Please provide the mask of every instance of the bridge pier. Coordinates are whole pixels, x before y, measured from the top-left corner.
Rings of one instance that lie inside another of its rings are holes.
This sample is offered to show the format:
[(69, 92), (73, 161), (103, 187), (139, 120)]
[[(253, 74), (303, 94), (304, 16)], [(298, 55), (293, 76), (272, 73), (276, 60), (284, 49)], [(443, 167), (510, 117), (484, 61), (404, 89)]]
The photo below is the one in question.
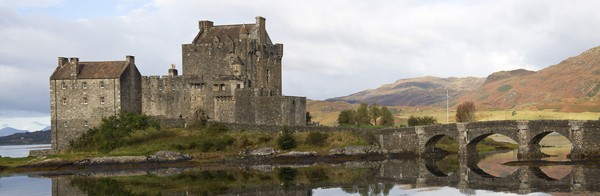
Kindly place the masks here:
[(583, 122), (579, 121), (569, 121), (569, 125), (570, 127), (568, 139), (571, 141), (572, 145), (571, 152), (569, 156), (570, 159), (574, 160), (581, 159), (585, 158), (584, 145), (584, 135)]
[(532, 155), (536, 153), (536, 150), (539, 150), (539, 148), (533, 148), (532, 150), (532, 145), (530, 145), (530, 142), (532, 138), (530, 138), (529, 130), (528, 121), (519, 121), (517, 122), (518, 134), (518, 141), (517, 141), (519, 148), (518, 146), (518, 151), (517, 158), (520, 160), (529, 159), (533, 157)]

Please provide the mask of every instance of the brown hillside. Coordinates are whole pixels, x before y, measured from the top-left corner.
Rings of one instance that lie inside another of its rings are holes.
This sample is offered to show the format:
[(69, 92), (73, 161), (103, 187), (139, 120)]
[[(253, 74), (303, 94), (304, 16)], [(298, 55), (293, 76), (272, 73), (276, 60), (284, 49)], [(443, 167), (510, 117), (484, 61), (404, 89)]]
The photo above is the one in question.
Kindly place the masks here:
[(463, 97), (459, 99), (459, 102), (470, 100), (475, 102), (479, 107), (486, 108), (517, 109), (554, 109), (567, 112), (581, 112), (586, 111), (595, 112), (600, 111), (600, 103), (598, 90), (600, 90), (600, 46), (584, 52), (578, 56), (569, 58), (556, 65), (551, 66), (536, 72), (522, 70), (506, 71), (494, 73), (489, 76), (484, 84), (478, 89), (468, 93)]
[(446, 96), (446, 92), (448, 89), (450, 97), (460, 97), (469, 91), (475, 89), (481, 85), (485, 79), (472, 77), (458, 78), (454, 77), (448, 78), (443, 78), (427, 76), (423, 77), (397, 80), (393, 83), (383, 85), (375, 89), (371, 89), (363, 91), (346, 96), (328, 99), (325, 101), (344, 101), (350, 103), (376, 103), (380, 105), (389, 106), (445, 106)]

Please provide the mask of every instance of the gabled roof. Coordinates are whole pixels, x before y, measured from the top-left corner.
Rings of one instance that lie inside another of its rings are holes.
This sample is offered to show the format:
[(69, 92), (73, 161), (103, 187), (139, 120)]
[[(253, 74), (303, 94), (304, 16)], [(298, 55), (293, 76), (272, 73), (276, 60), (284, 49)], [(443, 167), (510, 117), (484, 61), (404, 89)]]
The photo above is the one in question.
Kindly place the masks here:
[[(127, 61), (103, 61), (101, 62), (79, 62), (78, 70), (77, 79), (115, 79), (120, 77), (127, 67), (128, 64)], [(71, 74), (72, 66), (76, 65), (73, 63), (68, 63), (63, 66), (57, 67), (55, 71), (52, 75), (50, 79), (53, 80), (57, 80), (72, 79)]]
[[(225, 25), (213, 26), (206, 30), (202, 30), (197, 36), (192, 43), (206, 44), (215, 42), (215, 37), (219, 39), (220, 42), (225, 42), (227, 38), (235, 41), (240, 39), (240, 34), (244, 34), (249, 35), (255, 33), (257, 30), (257, 24), (238, 24), (234, 25)], [(271, 43), (270, 39), (267, 33), (267, 43)]]

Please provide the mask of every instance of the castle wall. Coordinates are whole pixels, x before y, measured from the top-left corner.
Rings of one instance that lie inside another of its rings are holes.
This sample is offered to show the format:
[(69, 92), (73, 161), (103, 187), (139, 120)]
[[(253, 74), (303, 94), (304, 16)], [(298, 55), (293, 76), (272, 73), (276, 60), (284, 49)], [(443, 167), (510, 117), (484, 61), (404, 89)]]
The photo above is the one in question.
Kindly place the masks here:
[[(102, 118), (113, 115), (118, 114), (121, 108), (120, 89), (120, 83), (118, 79), (79, 79), (75, 80), (50, 80), (51, 103), (52, 139), (52, 149), (60, 151), (68, 148), (71, 141), (81, 136), (90, 128), (100, 125)], [(63, 89), (63, 83), (65, 84)]]
[(179, 76), (175, 77), (146, 76), (141, 77), (142, 96), (141, 98), (142, 112), (144, 114), (161, 118), (171, 119), (184, 118), (190, 115), (191, 98), (192, 98), (187, 81), (193, 79), (190, 77)]
[(300, 126), (305, 125), (306, 121), (306, 113), (306, 99), (302, 97), (276, 96), (265, 96), (261, 97), (254, 97), (252, 103), (254, 107), (255, 119), (256, 124), (267, 125), (275, 125), (296, 126)]
[(141, 75), (139, 71), (134, 64), (129, 65), (120, 78), (121, 84), (120, 82), (121, 95), (122, 111), (133, 113), (141, 113), (142, 109), (141, 91), (142, 83)]

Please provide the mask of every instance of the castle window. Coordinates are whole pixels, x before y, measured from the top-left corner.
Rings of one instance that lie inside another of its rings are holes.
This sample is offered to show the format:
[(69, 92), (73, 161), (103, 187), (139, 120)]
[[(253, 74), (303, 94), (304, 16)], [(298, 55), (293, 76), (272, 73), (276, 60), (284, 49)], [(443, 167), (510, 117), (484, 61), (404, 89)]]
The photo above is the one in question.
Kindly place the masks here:
[(267, 69), (267, 73), (266, 77), (267, 83), (270, 83), (271, 77), (270, 79), (271, 75), (270, 69)]
[(84, 121), (84, 126), (86, 127), (90, 126), (89, 125), (88, 121)]
[(201, 83), (200, 86), (200, 88), (201, 90), (205, 88), (205, 83)]
[(219, 91), (219, 85), (218, 84), (214, 84), (212, 89), (214, 92)]
[(61, 82), (61, 85), (62, 89), (66, 89), (67, 87), (66, 83), (65, 82)]
[(241, 84), (236, 84), (236, 88), (239, 89), (241, 88)]
[(104, 81), (100, 81), (99, 86), (100, 88), (104, 88), (105, 86)]
[(67, 99), (65, 98), (63, 98), (61, 99), (62, 105), (66, 105), (67, 101)]
[(104, 104), (105, 102), (105, 98), (104, 97), (100, 97), (100, 104)]
[(83, 104), (88, 104), (88, 98), (87, 97), (83, 97)]
[(87, 89), (87, 82), (82, 82), (82, 87), (83, 89)]
[(225, 85), (224, 84), (220, 84), (220, 89), (221, 91), (225, 91)]

